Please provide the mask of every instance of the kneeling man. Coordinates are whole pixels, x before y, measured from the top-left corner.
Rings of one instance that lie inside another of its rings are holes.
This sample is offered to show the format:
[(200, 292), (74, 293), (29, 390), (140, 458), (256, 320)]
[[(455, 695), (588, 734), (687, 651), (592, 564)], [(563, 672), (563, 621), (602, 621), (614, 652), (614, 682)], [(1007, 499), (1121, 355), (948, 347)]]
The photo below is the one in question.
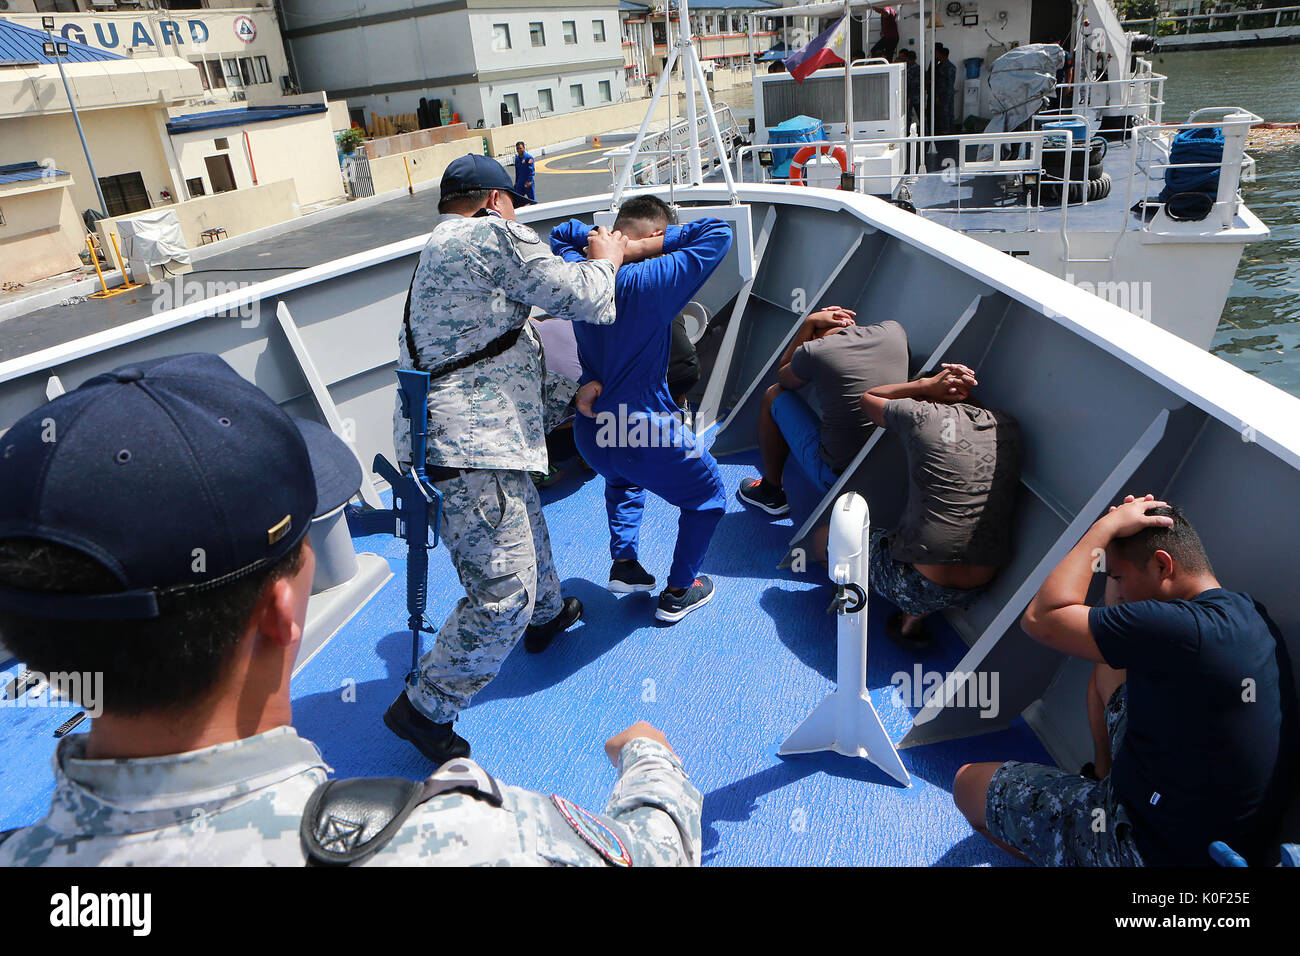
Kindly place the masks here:
[[(1209, 845), (1222, 839), (1257, 866), (1277, 861), (1278, 827), (1291, 788), (1296, 744), (1295, 691), (1286, 645), (1263, 606), (1246, 594), (1227, 590), (1217, 581), (1200, 539), (1183, 512), (1149, 496), (1128, 499), (1097, 521), (1045, 581), (1024, 614), (1020, 625), (1033, 638), (1061, 652), (1099, 664), (1089, 692), (1108, 694), (1104, 707), (1089, 705), (1096, 738), (1103, 721), (1114, 763), (1102, 767), (1106, 753), (1098, 746), (1100, 781), (1047, 766), (1017, 762), (971, 764), (960, 768), (953, 785), (954, 801), (972, 825), (1005, 848), (1040, 865), (1210, 865)], [(1095, 564), (1103, 553), (1118, 605), (1090, 609), (1085, 602)]]

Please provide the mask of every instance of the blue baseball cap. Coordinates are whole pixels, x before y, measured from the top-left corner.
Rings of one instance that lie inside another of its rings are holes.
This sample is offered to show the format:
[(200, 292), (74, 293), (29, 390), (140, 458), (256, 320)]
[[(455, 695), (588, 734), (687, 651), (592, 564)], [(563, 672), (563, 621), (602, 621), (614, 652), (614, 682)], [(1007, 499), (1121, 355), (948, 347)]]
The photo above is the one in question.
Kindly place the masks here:
[(500, 190), (509, 194), (516, 208), (531, 204), (531, 200), (515, 191), (513, 182), (503, 166), (493, 158), (484, 155), (471, 153), (453, 160), (445, 169), (440, 185), (440, 195), (444, 197), (457, 192), (484, 189)]
[(322, 424), (291, 418), (264, 392), (247, 381), (215, 354), (192, 353), (141, 361), (97, 376), (20, 419), (0, 440), (0, 539), (36, 539), (69, 547), (101, 562), (120, 580), (123, 591), (93, 595), (28, 591), (0, 586), (0, 608), (24, 616), (73, 620), (155, 618), (167, 597), (219, 586), (253, 573), (288, 555), (306, 535), (312, 519), (341, 507), (358, 491), (362, 475), (360, 463), (347, 445)]

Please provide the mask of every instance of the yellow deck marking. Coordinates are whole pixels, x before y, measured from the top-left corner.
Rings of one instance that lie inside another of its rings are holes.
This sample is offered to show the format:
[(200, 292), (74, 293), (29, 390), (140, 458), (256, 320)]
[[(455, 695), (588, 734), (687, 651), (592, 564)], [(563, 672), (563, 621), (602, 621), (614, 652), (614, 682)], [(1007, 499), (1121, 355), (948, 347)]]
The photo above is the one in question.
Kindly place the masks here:
[(605, 153), (609, 147), (601, 147), (563, 155), (537, 161), (536, 166), (536, 172), (545, 172), (549, 174), (573, 174), (588, 175), (599, 174), (603, 170), (597, 166), (578, 170), (570, 169), (553, 169), (549, 164), (563, 160), (570, 160), (596, 153)]

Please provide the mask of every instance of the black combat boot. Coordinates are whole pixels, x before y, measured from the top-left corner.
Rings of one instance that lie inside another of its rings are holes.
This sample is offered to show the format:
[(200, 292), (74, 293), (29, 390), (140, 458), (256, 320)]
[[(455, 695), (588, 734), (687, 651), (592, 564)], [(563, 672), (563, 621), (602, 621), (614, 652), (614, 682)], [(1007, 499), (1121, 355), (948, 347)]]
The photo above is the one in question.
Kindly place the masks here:
[(405, 689), (383, 715), (384, 724), (397, 736), (410, 743), (432, 762), (438, 765), (453, 759), (469, 757), (471, 752), (470, 744), (455, 732), (453, 723), (438, 723), (423, 715), (409, 702)]
[(525, 650), (530, 653), (539, 653), (545, 650), (557, 635), (568, 629), (582, 617), (583, 605), (577, 597), (564, 597), (560, 613), (548, 623), (528, 627), (525, 633), (524, 640)]

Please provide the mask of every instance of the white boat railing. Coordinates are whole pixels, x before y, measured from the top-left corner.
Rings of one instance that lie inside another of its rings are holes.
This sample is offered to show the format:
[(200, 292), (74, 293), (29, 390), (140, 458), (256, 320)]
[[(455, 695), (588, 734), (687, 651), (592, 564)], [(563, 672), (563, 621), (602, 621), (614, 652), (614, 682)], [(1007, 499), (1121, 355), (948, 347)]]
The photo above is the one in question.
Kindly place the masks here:
[[(638, 162), (633, 172), (633, 180), (642, 185), (689, 182), (688, 159), (687, 150), (690, 144), (690, 120), (684, 119), (659, 132), (647, 135), (637, 155)], [(728, 154), (732, 151), (739, 136), (739, 127), (729, 105), (720, 102), (715, 105), (714, 114)], [(708, 116), (702, 112), (695, 120), (701, 148), (701, 160), (707, 164), (728, 162), (728, 156), (721, 155), (708, 133)], [(611, 157), (611, 170), (616, 180), (620, 171), (618, 163)], [(646, 157), (656, 157), (652, 162), (644, 163), (638, 161)]]
[[(1124, 208), (1126, 212), (1140, 199), (1144, 207), (1165, 205), (1152, 199), (1151, 192), (1158, 185), (1163, 192), (1165, 178), (1171, 169), (1198, 170), (1218, 169), (1218, 184), (1213, 208), (1203, 221), (1214, 224), (1216, 229), (1232, 228), (1241, 201), (1239, 188), (1247, 135), (1252, 125), (1261, 122), (1260, 117), (1246, 110), (1234, 107), (1210, 107), (1193, 112), (1186, 123), (1170, 126), (1152, 124), (1134, 128), (1128, 192)], [(1188, 129), (1222, 128), (1224, 141), (1222, 157), (1218, 162), (1186, 163), (1169, 163), (1172, 136)], [(1145, 218), (1139, 228), (1150, 233), (1159, 217), (1155, 215)], [(1137, 195), (1138, 171), (1142, 174), (1142, 196)], [(1161, 224), (1164, 229), (1172, 222), (1166, 218)]]
[(1164, 84), (1167, 79), (1165, 75), (1149, 72), (1150, 64), (1142, 60), (1148, 70), (1120, 80), (1092, 80), (1075, 83), (1058, 83), (1054, 89), (1063, 105), (1057, 109), (1041, 110), (1036, 116), (1048, 116), (1063, 111), (1077, 112), (1081, 110), (1122, 112), (1127, 115), (1137, 116), (1151, 123), (1161, 123), (1164, 104)]
[[(1127, 29), (1145, 28), (1158, 41), (1162, 36), (1190, 34), (1196, 32), (1239, 32), (1246, 30), (1277, 28), (1287, 25), (1300, 25), (1300, 5), (1274, 8), (1174, 16), (1156, 16), (1123, 21), (1121, 25)], [(1192, 27), (1195, 22), (1207, 22), (1209, 30), (1193, 31)], [(1159, 24), (1173, 24), (1173, 29), (1158, 35)], [(1249, 18), (1253, 21), (1249, 27), (1242, 27), (1243, 18)], [(1231, 22), (1232, 26), (1219, 26), (1217, 22)]]
[[(918, 135), (874, 138), (857, 147), (896, 148), (912, 153), (913, 171), (876, 173), (855, 170), (854, 191), (894, 196), (898, 183), (909, 186), (923, 180), (938, 180), (955, 191), (955, 205), (939, 208), (915, 207), (916, 214), (929, 218), (945, 215), (997, 214), (1024, 219), (1023, 228), (1017, 231), (1011, 221), (1007, 228), (995, 227), (1000, 231), (1039, 232), (1037, 214), (1059, 205), (1062, 218), (1059, 228), (1063, 234), (1068, 227), (1068, 189), (1063, 188), (1060, 202), (1050, 207), (1031, 202), (1040, 184), (1063, 184), (1070, 179), (1072, 154), (1064, 153), (1064, 168), (1060, 177), (1042, 170), (1042, 151), (1044, 143), (1058, 135), (1038, 130), (1009, 133), (972, 133), (922, 137)], [(1009, 178), (1020, 177), (1020, 187), (1028, 193), (1020, 204), (994, 206), (962, 205), (960, 187), (977, 177)], [(745, 181), (745, 158), (757, 153), (786, 149), (797, 151), (806, 146), (845, 147), (842, 141), (819, 140), (799, 143), (750, 145), (737, 149), (735, 157), (735, 178), (738, 183)], [(950, 160), (938, 171), (922, 171), (919, 160), (922, 148), (932, 143), (952, 143), (957, 145), (957, 161)], [(757, 181), (786, 185), (798, 183), (793, 177), (778, 177), (765, 174)], [(1003, 157), (1004, 147), (1014, 148), (1015, 155)], [(988, 147), (989, 158), (978, 158), (983, 147)]]

